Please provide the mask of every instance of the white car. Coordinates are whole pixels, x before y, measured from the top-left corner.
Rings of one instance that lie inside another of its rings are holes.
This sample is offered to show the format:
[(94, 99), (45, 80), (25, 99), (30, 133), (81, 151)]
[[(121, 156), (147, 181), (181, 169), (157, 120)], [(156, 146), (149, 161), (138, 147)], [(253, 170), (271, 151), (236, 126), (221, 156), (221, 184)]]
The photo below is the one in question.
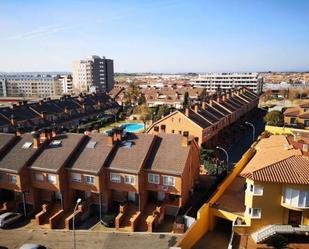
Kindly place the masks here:
[(5, 213), (0, 215), (0, 228), (5, 228), (17, 221), (22, 217), (22, 214), (13, 212), (7, 212)]

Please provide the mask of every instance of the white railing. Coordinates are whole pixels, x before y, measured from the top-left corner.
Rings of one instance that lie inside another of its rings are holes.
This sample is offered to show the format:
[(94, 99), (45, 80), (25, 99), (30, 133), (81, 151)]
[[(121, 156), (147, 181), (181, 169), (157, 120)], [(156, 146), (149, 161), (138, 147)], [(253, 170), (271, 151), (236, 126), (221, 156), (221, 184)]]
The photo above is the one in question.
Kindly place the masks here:
[(297, 227), (294, 227), (290, 225), (270, 225), (256, 232), (251, 235), (255, 242), (257, 243), (261, 242), (270, 237), (276, 234), (285, 234), (304, 233), (309, 232), (309, 226), (307, 225), (301, 225)]

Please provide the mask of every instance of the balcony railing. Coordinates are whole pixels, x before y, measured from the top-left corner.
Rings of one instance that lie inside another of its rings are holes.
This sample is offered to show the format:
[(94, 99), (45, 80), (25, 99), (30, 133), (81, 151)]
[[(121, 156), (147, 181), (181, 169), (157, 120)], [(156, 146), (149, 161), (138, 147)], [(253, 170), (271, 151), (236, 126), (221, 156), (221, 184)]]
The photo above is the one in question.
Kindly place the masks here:
[(294, 227), (290, 225), (270, 225), (252, 234), (252, 237), (256, 243), (259, 243), (276, 234), (304, 234), (309, 232), (309, 226), (307, 225), (301, 225), (297, 227)]

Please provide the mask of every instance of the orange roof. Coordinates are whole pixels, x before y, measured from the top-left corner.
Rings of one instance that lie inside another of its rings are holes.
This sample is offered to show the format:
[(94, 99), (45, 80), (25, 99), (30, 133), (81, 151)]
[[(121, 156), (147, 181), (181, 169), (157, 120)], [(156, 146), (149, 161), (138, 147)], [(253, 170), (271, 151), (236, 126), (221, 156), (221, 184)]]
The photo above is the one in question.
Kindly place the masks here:
[(257, 171), (265, 168), (278, 162), (286, 159), (293, 156), (301, 156), (302, 154), (301, 150), (297, 149), (294, 149), (292, 145), (290, 145), (287, 139), (284, 135), (274, 135), (267, 138), (265, 138), (259, 141), (255, 148), (256, 149), (256, 153), (246, 166), (241, 173), (242, 176), (252, 178), (253, 173)]
[(309, 161), (307, 158), (300, 156), (292, 156), (286, 159), (285, 159), (273, 164), (252, 172), (246, 175), (242, 174), (244, 176), (248, 178), (252, 179), (256, 181), (273, 182), (292, 184), (309, 184)]

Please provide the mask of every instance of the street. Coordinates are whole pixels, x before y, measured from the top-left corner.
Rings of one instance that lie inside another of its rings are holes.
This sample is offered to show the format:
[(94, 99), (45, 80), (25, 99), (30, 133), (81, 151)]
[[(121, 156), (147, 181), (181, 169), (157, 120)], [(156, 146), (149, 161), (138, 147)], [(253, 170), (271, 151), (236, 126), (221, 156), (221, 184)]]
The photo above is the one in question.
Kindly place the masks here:
[[(145, 249), (143, 248), (152, 249), (166, 249), (175, 244), (177, 239), (179, 239), (179, 235), (152, 234), (130, 233), (111, 233), (91, 231), (79, 230), (76, 233), (76, 248), (91, 249), (93, 248), (98, 249)], [(38, 243), (48, 247), (50, 249), (72, 249), (72, 231), (48, 230), (30, 230), (18, 229), (16, 230), (0, 230), (0, 249), (18, 249), (23, 243)]]

